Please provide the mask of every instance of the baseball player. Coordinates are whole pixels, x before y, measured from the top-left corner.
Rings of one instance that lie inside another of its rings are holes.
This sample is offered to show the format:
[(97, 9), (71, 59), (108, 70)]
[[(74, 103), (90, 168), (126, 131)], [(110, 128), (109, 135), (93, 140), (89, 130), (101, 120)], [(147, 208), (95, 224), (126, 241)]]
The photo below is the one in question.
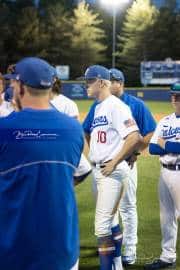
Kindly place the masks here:
[(174, 108), (175, 112), (170, 115), (165, 117), (159, 122), (151, 141), (149, 148), (150, 153), (153, 155), (160, 155), (160, 160), (161, 166), (159, 188), (160, 210), (160, 218), (162, 237), (162, 251), (160, 259), (154, 261), (145, 265), (145, 270), (150, 270), (166, 268), (176, 268), (176, 248), (178, 225), (178, 219), (180, 219), (180, 81), (171, 86), (171, 101)]
[(13, 85), (14, 97), (17, 103), (21, 106), (22, 110), (18, 112), (13, 112), (7, 117), (0, 119), (0, 269), (9, 270), (71, 270), (78, 270), (79, 247), (78, 221), (76, 204), (73, 183), (73, 174), (79, 163), (83, 146), (83, 131), (81, 125), (74, 119), (61, 113), (49, 106), (49, 97), (53, 81), (52, 67), (45, 61), (40, 58), (29, 57), (17, 62), (14, 74), (9, 74), (8, 78), (14, 81)]
[(55, 81), (52, 89), (51, 96), (51, 102), (50, 102), (57, 110), (77, 119), (79, 119), (79, 111), (77, 106), (76, 103), (72, 100), (68, 98), (61, 93), (61, 82), (57, 77), (55, 72)]
[[(123, 197), (120, 204), (120, 212), (122, 220), (123, 226), (123, 239), (124, 251), (122, 259), (124, 265), (130, 265), (135, 263), (136, 257), (137, 233), (137, 209), (136, 202), (137, 180), (137, 169), (136, 162), (138, 152), (130, 157), (129, 161), (130, 165), (132, 164), (130, 171), (128, 185), (126, 192)], [(151, 113), (143, 101), (135, 97), (124, 92), (124, 85), (125, 81), (124, 74), (118, 69), (114, 68), (110, 69), (111, 79), (111, 93), (116, 96), (120, 98), (126, 105), (128, 105), (136, 122), (142, 137), (142, 142), (138, 151), (144, 150), (148, 145), (155, 129), (156, 125), (155, 121)]]
[(88, 95), (95, 97), (97, 101), (90, 110), (83, 124), (84, 130), (89, 141), (90, 150), (89, 157), (93, 167), (94, 180), (97, 186), (95, 222), (95, 233), (98, 239), (98, 247), (100, 262), (100, 270), (110, 270), (114, 269), (118, 270), (122, 270), (121, 253), (122, 234), (119, 225), (113, 226), (113, 220), (118, 213), (118, 207), (124, 186), (125, 186), (129, 168), (125, 158), (131, 154), (138, 147), (140, 139), (138, 128), (127, 105), (111, 94), (110, 89), (111, 84), (110, 79), (110, 74), (109, 70), (102, 66), (96, 65), (90, 67), (86, 70), (85, 77), (87, 87)]
[[(59, 111), (77, 119), (79, 119), (79, 111), (77, 106), (75, 102), (62, 94), (61, 93), (61, 82), (59, 78), (57, 76), (55, 71), (55, 80), (53, 85), (51, 94), (50, 99), (51, 99), (50, 104)], [(79, 165), (77, 169), (74, 174), (74, 181), (75, 185), (77, 185), (84, 181), (86, 178), (91, 172), (92, 171), (91, 166), (86, 157), (82, 153)]]

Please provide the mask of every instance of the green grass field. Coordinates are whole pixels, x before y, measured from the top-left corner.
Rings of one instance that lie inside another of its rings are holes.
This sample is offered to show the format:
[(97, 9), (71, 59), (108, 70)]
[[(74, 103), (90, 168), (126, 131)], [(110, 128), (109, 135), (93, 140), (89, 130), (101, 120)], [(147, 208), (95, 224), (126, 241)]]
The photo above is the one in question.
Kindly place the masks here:
[[(158, 190), (157, 190), (159, 174), (159, 163), (157, 157), (141, 156), (138, 162), (138, 191), (137, 195), (138, 203), (138, 214), (139, 218), (138, 237), (139, 240), (138, 245), (137, 257), (138, 257), (136, 265), (133, 266), (129, 269), (143, 269), (144, 263), (158, 257), (160, 253), (160, 246), (161, 240), (159, 216)], [(91, 191), (91, 176), (86, 181), (76, 188), (77, 197), (79, 209), (80, 226), (81, 246), (80, 270), (94, 270), (98, 269), (98, 260), (96, 248), (96, 239), (94, 235), (94, 209), (95, 207)], [(160, 102), (148, 102), (147, 104), (154, 114), (168, 114), (172, 112), (171, 104)], [(77, 101), (81, 113), (82, 112), (86, 112), (93, 101)], [(177, 255), (180, 253), (180, 233), (178, 234)], [(180, 270), (180, 258), (178, 258), (176, 270)]]

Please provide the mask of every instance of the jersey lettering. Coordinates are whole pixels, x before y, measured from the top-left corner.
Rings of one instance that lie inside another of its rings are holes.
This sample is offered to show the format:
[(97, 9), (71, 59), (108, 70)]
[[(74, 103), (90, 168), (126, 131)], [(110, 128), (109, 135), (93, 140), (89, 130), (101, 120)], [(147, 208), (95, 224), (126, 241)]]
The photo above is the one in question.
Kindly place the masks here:
[(100, 116), (96, 117), (93, 121), (92, 125), (92, 129), (96, 127), (101, 126), (108, 125), (108, 120), (106, 116)]
[(162, 130), (163, 134), (163, 138), (168, 139), (169, 138), (176, 137), (176, 135), (180, 134), (180, 127), (172, 128), (174, 127), (170, 126), (169, 129)]

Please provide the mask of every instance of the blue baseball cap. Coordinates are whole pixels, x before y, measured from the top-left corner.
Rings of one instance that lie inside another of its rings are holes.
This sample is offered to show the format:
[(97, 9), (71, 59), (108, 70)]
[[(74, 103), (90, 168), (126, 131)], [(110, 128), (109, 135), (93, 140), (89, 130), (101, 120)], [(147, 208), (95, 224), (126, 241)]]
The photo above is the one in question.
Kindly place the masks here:
[(115, 68), (112, 68), (109, 70), (110, 74), (111, 80), (115, 80), (120, 81), (124, 83), (125, 82), (125, 78), (123, 72)]
[(33, 88), (44, 89), (52, 88), (50, 87), (53, 85), (54, 75), (53, 68), (49, 63), (42, 59), (35, 57), (28, 57), (19, 61), (15, 66), (14, 71), (12, 74), (8, 74), (4, 75), (5, 80), (6, 79), (12, 79), (20, 81), (24, 84)]
[(170, 92), (171, 94), (180, 95), (180, 81), (177, 82), (171, 85)]
[(92, 66), (91, 66), (86, 70), (84, 78), (85, 80), (98, 79), (110, 80), (110, 73), (108, 69), (103, 66), (99, 65), (94, 65)]

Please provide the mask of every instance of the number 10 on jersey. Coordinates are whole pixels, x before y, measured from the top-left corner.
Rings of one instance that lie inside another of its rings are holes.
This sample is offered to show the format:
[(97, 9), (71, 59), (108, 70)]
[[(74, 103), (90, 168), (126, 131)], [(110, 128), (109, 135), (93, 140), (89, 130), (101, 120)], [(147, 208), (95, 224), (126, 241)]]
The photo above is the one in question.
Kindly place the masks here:
[(106, 143), (107, 139), (106, 138), (106, 132), (102, 131), (98, 131), (98, 136), (97, 143)]

